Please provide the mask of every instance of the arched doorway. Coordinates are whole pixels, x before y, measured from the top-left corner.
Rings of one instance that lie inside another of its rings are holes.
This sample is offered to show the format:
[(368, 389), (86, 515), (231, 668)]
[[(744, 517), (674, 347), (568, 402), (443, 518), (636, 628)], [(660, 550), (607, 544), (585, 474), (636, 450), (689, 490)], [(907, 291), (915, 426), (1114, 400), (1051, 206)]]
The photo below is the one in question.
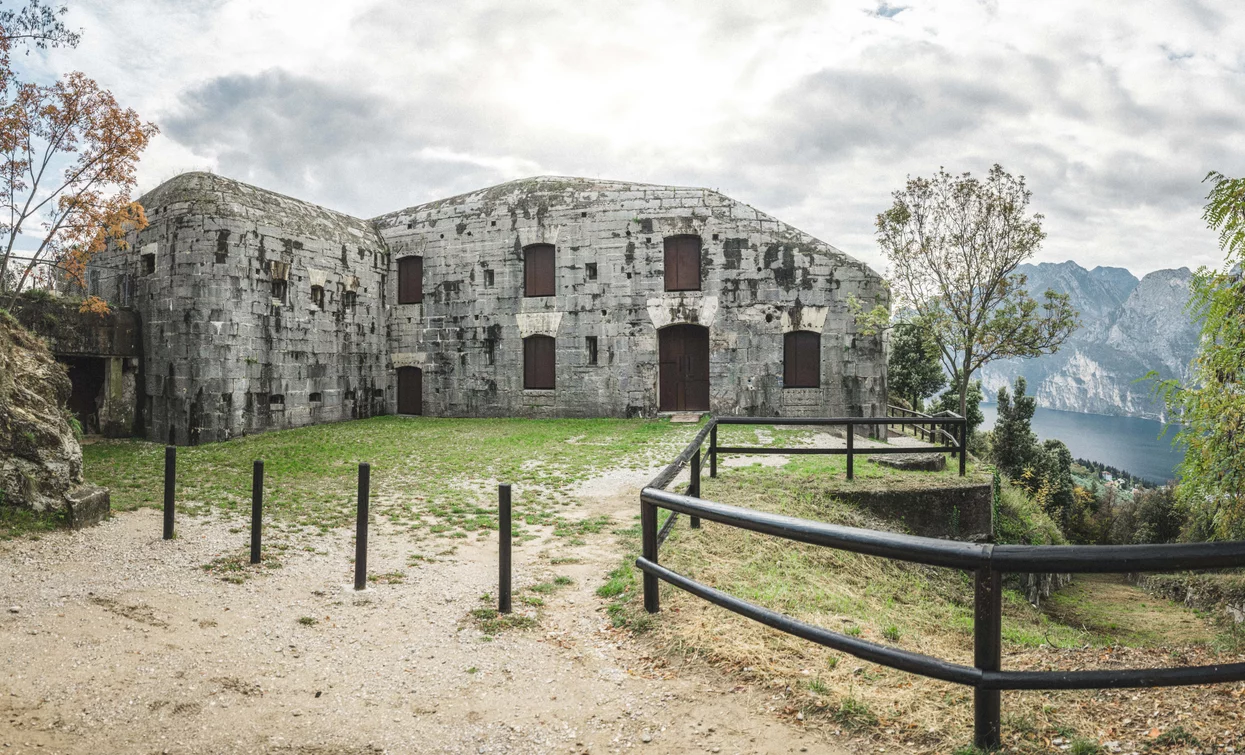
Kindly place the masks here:
[(688, 324), (680, 324), (666, 327), (659, 331), (659, 411), (709, 411), (709, 333), (706, 327)]
[(417, 367), (401, 367), (397, 369), (398, 384), (397, 388), (398, 414), (422, 415), (422, 370)]

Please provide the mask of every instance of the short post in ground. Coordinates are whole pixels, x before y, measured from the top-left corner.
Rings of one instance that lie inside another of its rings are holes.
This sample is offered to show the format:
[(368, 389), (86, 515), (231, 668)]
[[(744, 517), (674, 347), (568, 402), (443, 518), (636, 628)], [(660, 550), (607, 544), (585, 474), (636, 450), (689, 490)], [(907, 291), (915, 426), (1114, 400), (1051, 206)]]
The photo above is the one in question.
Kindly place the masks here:
[(960, 425), (960, 443), (959, 466), (959, 476), (966, 476), (966, 460), (968, 436), (968, 424), (966, 419), (962, 419)]
[(849, 422), (846, 426), (846, 477), (848, 481), (854, 479), (854, 425)]
[(357, 516), (356, 527), (356, 546), (354, 590), (362, 590), (366, 588), (367, 574), (367, 551), (370, 481), (370, 466), (367, 462), (358, 464), (358, 473)]
[(250, 559), (250, 564), (259, 564), (261, 559), (261, 543), (264, 461), (256, 460), (253, 465), (252, 496), (251, 526)]
[[(641, 505), (642, 555), (648, 562), (658, 563), (657, 522), (657, 507), (642, 500)], [(657, 613), (660, 609), (657, 577), (645, 571), (643, 577), (644, 606), (647, 613)]]
[(498, 600), (500, 613), (508, 614), (512, 612), (512, 504), (511, 497), (512, 493), (510, 484), (499, 484), (499, 581)]
[(163, 539), (168, 540), (174, 538), (174, 515), (176, 468), (176, 446), (168, 445), (165, 450), (164, 498), (163, 507)]
[[(1001, 572), (983, 566), (975, 572), (974, 641), (975, 645), (974, 665), (982, 671), (999, 671), (1001, 667), (1001, 627), (1002, 599)], [(1001, 739), (1001, 692), (997, 690), (979, 689), (974, 690), (974, 743), (976, 747), (991, 752), (999, 748)]]
[[(688, 494), (693, 497), (701, 498), (701, 452), (698, 447), (692, 457), (691, 461)], [(691, 528), (696, 529), (700, 528), (700, 517), (696, 516), (689, 516)]]
[(716, 423), (710, 428), (710, 449), (709, 453), (710, 469), (710, 478), (717, 478), (717, 427)]

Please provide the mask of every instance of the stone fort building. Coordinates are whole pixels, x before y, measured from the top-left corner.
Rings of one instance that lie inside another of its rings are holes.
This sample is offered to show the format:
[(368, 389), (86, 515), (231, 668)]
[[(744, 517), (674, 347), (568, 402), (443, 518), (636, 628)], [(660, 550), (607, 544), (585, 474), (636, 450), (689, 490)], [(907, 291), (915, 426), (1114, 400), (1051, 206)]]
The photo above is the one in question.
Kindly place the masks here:
[(208, 173), (178, 175), (141, 198), (151, 224), (126, 245), (97, 255), (88, 272), (89, 291), (139, 314), (141, 354), (131, 375), (137, 404), (133, 426), (151, 440), (193, 445), (266, 430), (384, 414), (484, 417), (634, 417), (681, 411), (774, 416), (883, 416), (886, 404), (886, 370), (882, 337), (857, 334), (848, 302), (853, 295), (866, 308), (888, 302), (881, 278), (863, 263), (753, 208), (706, 189), (555, 177), (517, 181), (363, 220)]

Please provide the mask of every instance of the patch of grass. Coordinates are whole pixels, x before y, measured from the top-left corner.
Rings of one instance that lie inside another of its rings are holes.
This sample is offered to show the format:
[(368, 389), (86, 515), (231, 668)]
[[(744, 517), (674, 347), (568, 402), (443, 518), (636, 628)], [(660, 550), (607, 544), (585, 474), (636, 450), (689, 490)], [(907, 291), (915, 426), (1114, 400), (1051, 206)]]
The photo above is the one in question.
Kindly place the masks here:
[(40, 534), (65, 527), (66, 523), (63, 513), (39, 512), (2, 503), (3, 494), (0, 492), (0, 541), (23, 537), (38, 539)]
[(503, 631), (513, 629), (530, 629), (537, 626), (538, 622), (535, 617), (518, 613), (503, 614), (493, 608), (482, 608), (471, 610), (470, 615), (479, 629), (487, 635), (495, 635)]
[(1200, 747), (1202, 743), (1198, 738), (1184, 728), (1183, 726), (1178, 725), (1162, 733), (1151, 742), (1145, 744), (1145, 749), (1151, 749), (1155, 747), (1166, 747), (1178, 745), (1184, 745), (1192, 747)]
[(901, 635), (899, 628), (895, 624), (890, 624), (883, 630), (882, 634), (885, 639), (892, 642), (899, 642)]
[[(515, 527), (521, 538), (528, 527), (547, 527), (573, 543), (610, 527), (608, 516), (583, 519), (563, 515), (576, 485), (611, 467), (646, 464), (654, 454), (672, 453), (699, 429), (693, 425), (672, 425), (667, 421), (605, 419), (559, 420), (379, 417), (241, 437), (224, 442), (178, 449), (179, 508), (191, 514), (214, 509), (242, 514), (248, 509), (252, 459), (264, 458), (267, 490), (265, 514), (275, 520), (325, 530), (353, 524), (357, 461), (366, 459), (372, 466), (373, 512), (439, 536), (460, 539), (470, 532), (486, 532), (496, 528), (496, 488), (480, 479), (504, 480), (513, 484)], [(163, 448), (160, 443), (107, 439), (84, 447), (84, 475), (89, 481), (111, 487), (113, 509), (121, 511), (162, 505)]]
[[(236, 552), (219, 556), (202, 565), (204, 571), (217, 576), (223, 581), (233, 584), (241, 584), (253, 577), (262, 573), (262, 569), (275, 569), (282, 568), (283, 564), (280, 560), (268, 553), (261, 552), (261, 560), (259, 565), (250, 564), (250, 553), (248, 548)], [(277, 550), (270, 544), (267, 551)]]
[(368, 575), (368, 582), (375, 584), (403, 584), (406, 577), (405, 573), (400, 571), (391, 571), (386, 573), (374, 574)]
[(301, 616), (297, 621), (300, 625), (307, 626), (313, 626), (319, 623), (319, 621), (317, 618), (309, 616)]
[(554, 586), (569, 586), (575, 583), (572, 578), (564, 575), (559, 575), (553, 580)]
[(1074, 738), (1071, 743), (1068, 752), (1072, 755), (1102, 755), (1105, 751), (1099, 743), (1095, 740), (1083, 738)]
[(832, 712), (831, 716), (834, 720), (845, 728), (851, 730), (857, 730), (876, 727), (879, 722), (878, 717), (865, 702), (855, 697), (848, 696), (842, 699), (837, 709)]

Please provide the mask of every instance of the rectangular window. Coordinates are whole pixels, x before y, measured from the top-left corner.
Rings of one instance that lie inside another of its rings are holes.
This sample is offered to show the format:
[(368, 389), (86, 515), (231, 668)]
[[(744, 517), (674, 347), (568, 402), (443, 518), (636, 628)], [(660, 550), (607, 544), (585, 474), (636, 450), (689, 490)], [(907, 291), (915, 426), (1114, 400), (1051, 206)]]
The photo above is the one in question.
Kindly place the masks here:
[(283, 279), (274, 279), (271, 284), (272, 294), (272, 298), (278, 303), (282, 305), (286, 303), (287, 289), (287, 282)]
[(270, 411), (284, 410), (285, 406), (284, 400), (284, 396), (280, 394), (273, 394), (268, 396), (268, 404)]
[(155, 253), (141, 254), (142, 262), (142, 275), (146, 276), (154, 274), (155, 270)]
[(597, 263), (587, 263), (585, 266), (587, 280), (591, 281), (597, 279), (598, 273)]
[(423, 292), (422, 284), (423, 260), (422, 256), (409, 256), (398, 259), (398, 304), (422, 304)]
[(550, 390), (555, 388), (555, 369), (556, 365), (555, 348), (555, 339), (549, 336), (541, 335), (535, 335), (524, 339), (524, 389), (543, 389)]
[(586, 336), (586, 342), (589, 365), (598, 365), (598, 340), (596, 336)]
[(679, 235), (665, 238), (664, 265), (665, 291), (701, 291), (701, 272), (700, 268), (701, 248), (701, 237), (694, 235)]
[(484, 345), (486, 360), (487, 365), (495, 365), (495, 351), (496, 341), (492, 338), (484, 340)]
[(483, 272), (484, 287), (493, 287), (495, 280), (495, 272), (491, 269), (485, 269)]
[(524, 248), (524, 280), (525, 284), (524, 295), (528, 297), (553, 296), (555, 292), (555, 247), (550, 244), (535, 244)]
[(309, 394), (309, 401), (312, 403), (322, 403), (322, 394), (319, 392), (313, 392)]
[(325, 292), (324, 287), (312, 285), (311, 290), (311, 299), (313, 306), (323, 310), (325, 305)]
[(820, 334), (809, 331), (794, 331), (784, 335), (784, 388), (820, 388), (819, 372), (820, 360)]
[(355, 291), (347, 290), (342, 292), (342, 301), (344, 310), (348, 312), (353, 312), (356, 306), (357, 296)]

